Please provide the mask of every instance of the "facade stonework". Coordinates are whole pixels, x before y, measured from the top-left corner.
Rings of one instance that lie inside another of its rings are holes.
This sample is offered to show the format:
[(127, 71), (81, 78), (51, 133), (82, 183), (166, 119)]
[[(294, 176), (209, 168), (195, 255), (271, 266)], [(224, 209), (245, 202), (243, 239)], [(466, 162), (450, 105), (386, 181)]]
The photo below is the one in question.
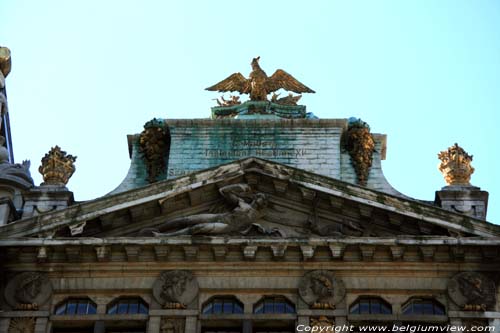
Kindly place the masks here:
[[(8, 143), (0, 150), (0, 263), (0, 332), (27, 333), (140, 333), (290, 332), (345, 327), (354, 332), (369, 324), (384, 327), (440, 327), (463, 326), (470, 330), (487, 327), (500, 332), (500, 226), (486, 221), (488, 193), (470, 184), (469, 155), (456, 148), (443, 157), (447, 176), (458, 167), (460, 179), (436, 191), (434, 202), (411, 199), (390, 186), (383, 174), (380, 162), (385, 159), (386, 135), (371, 133), (360, 119), (354, 128), (347, 119), (317, 119), (297, 103), (298, 97), (286, 102), (275, 97), (269, 101), (261, 96), (249, 102), (222, 103), (212, 109), (213, 119), (159, 120), (148, 122), (143, 133), (128, 136), (131, 167), (122, 184), (108, 195), (85, 202), (76, 202), (66, 184), (74, 169), (71, 154), (45, 160), (42, 174), (51, 172), (50, 180), (36, 187), (29, 174), (29, 163), (15, 164)], [(256, 93), (272, 89), (263, 84)]]

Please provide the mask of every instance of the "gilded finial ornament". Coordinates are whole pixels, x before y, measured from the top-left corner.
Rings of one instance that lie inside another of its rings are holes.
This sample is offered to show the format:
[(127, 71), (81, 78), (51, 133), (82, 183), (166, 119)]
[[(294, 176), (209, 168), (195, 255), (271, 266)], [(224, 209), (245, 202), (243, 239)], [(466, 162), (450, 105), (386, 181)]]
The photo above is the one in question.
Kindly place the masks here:
[(11, 56), (9, 48), (0, 46), (0, 72), (2, 73), (3, 77), (7, 77), (11, 70)]
[(438, 155), (438, 157), (441, 161), (438, 167), (439, 171), (443, 174), (445, 180), (448, 185), (470, 185), (470, 179), (474, 169), (471, 164), (473, 156), (468, 154), (465, 150), (456, 143), (445, 151), (441, 151)]
[(42, 174), (44, 182), (43, 181), (42, 185), (66, 185), (73, 174), (75, 170), (74, 162), (75, 162), (77, 157), (68, 154), (64, 151), (62, 151), (60, 147), (56, 145), (42, 158), (41, 162), (41, 166), (39, 168), (39, 172)]
[(250, 94), (250, 101), (267, 101), (267, 95), (280, 89), (291, 91), (298, 93), (314, 93), (314, 91), (298, 81), (292, 76), (283, 70), (279, 69), (270, 77), (262, 70), (259, 64), (260, 57), (258, 57), (253, 59), (251, 63), (252, 69), (248, 79), (238, 72), (231, 75), (222, 81), (205, 89), (209, 91), (230, 92), (236, 91), (242, 94)]

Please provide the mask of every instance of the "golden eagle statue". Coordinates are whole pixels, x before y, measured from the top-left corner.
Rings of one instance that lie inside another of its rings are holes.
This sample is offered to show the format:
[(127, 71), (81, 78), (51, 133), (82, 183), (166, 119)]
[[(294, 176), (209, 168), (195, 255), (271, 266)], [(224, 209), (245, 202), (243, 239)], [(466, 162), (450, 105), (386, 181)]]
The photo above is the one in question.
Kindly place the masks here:
[(252, 69), (248, 79), (238, 72), (231, 75), (224, 80), (206, 89), (210, 91), (229, 92), (237, 91), (241, 94), (250, 94), (250, 101), (267, 101), (267, 95), (282, 88), (297, 93), (316, 93), (314, 91), (298, 81), (292, 76), (286, 72), (280, 69), (276, 70), (274, 74), (269, 78), (259, 65), (259, 57), (253, 59), (251, 63)]

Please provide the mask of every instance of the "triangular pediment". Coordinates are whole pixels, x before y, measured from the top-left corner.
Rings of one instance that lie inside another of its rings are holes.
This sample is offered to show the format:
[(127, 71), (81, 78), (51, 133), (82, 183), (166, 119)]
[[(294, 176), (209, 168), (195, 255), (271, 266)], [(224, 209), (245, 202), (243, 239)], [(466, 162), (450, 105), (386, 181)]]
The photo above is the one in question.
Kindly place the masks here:
[[(94, 237), (98, 238), (117, 237), (173, 237), (180, 235), (299, 238), (318, 237), (393, 237), (405, 235), (414, 236), (471, 236), (496, 237), (500, 235), (500, 227), (487, 222), (444, 210), (418, 201), (379, 192), (269, 161), (253, 158), (248, 158), (239, 161), (194, 173), (184, 177), (155, 183), (145, 187), (77, 204), (63, 210), (47, 213), (0, 227), (0, 238), (25, 237)], [(259, 204), (257, 197), (262, 199)]]

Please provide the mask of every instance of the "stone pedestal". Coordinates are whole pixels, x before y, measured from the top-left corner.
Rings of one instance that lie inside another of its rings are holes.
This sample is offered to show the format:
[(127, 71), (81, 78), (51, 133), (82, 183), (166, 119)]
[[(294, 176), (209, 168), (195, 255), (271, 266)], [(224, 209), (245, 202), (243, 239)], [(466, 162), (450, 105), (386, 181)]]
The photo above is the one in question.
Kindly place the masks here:
[(73, 196), (73, 192), (69, 191), (64, 185), (43, 185), (33, 188), (24, 194), (25, 203), (23, 211), (22, 218), (27, 218), (51, 211), (66, 208), (73, 203), (74, 199)]
[(482, 191), (477, 187), (468, 185), (464, 186), (460, 185), (444, 186), (441, 191), (436, 191), (435, 200), (436, 204), (447, 210), (485, 220), (486, 218), (488, 199), (488, 192)]

